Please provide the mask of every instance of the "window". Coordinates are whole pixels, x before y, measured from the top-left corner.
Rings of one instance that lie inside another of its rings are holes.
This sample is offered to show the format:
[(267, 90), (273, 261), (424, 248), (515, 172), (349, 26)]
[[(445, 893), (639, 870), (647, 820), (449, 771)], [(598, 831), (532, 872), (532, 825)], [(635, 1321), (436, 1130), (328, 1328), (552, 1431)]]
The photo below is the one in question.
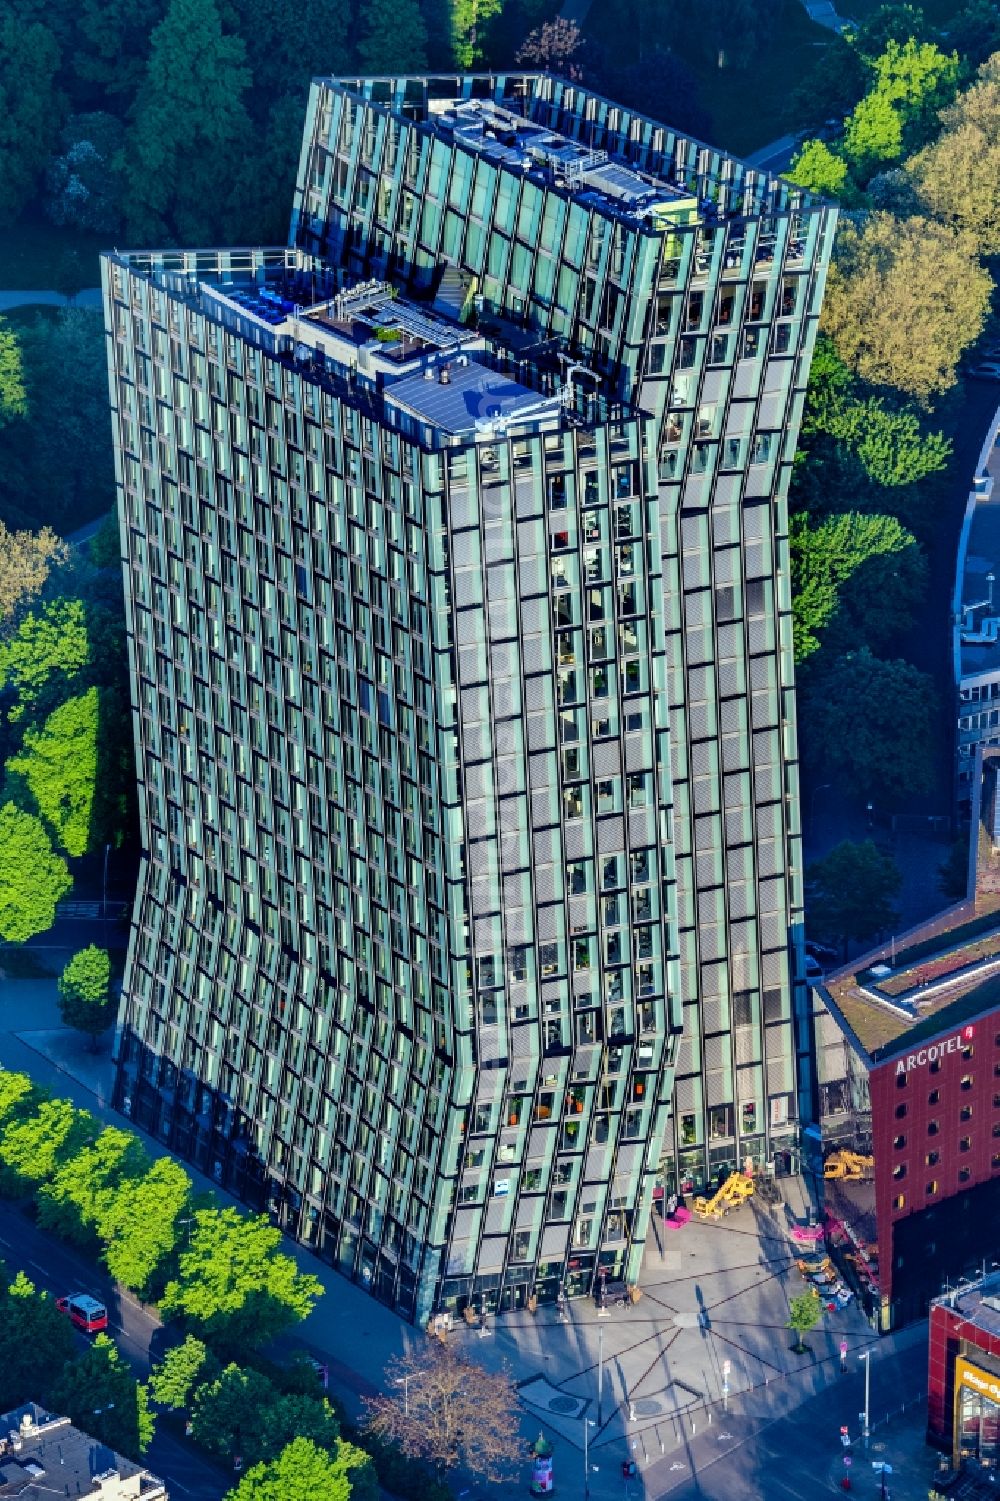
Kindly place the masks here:
[(902, 1210), (906, 1205), (905, 1195), (899, 1194), (893, 1198), (893, 1208), (896, 1210)]
[(930, 1150), (925, 1157), (925, 1164), (928, 1166), (933, 1166), (937, 1164), (939, 1160), (939, 1153), (935, 1150)]
[(971, 1137), (966, 1136), (960, 1139), (959, 1146), (960, 1152), (965, 1153), (969, 1152), (971, 1149)]
[(966, 1075), (961, 1078), (960, 1085), (961, 1090), (966, 1091), (971, 1090), (973, 1086), (973, 1075)]
[(907, 1106), (905, 1103), (897, 1106), (895, 1110), (895, 1118), (898, 1120), (905, 1118), (907, 1114)]
[(896, 1085), (897, 1089), (902, 1089), (907, 1086), (908, 1078), (906, 1074), (897, 1074), (896, 1079)]
[(972, 1168), (965, 1166), (960, 1169), (958, 1175), (958, 1182), (963, 1183), (967, 1182), (971, 1179), (972, 1173)]
[(973, 1108), (971, 1104), (968, 1104), (961, 1107), (960, 1114), (960, 1121), (967, 1121), (972, 1118)]
[(963, 1048), (962, 1053), (963, 1059), (970, 1060), (974, 1055), (974, 1045), (970, 1043)]
[(893, 1144), (894, 1150), (900, 1150), (905, 1147), (907, 1139), (905, 1135), (897, 1135), (894, 1139)]
[(940, 1099), (940, 1091), (937, 1089), (933, 1089), (928, 1096), (928, 1105), (935, 1105), (939, 1103)]
[(892, 1175), (895, 1180), (901, 1180), (907, 1176), (907, 1167), (906, 1163), (898, 1163), (893, 1169), (893, 1173)]
[(926, 1184), (925, 1193), (927, 1197), (936, 1196), (939, 1190), (939, 1185), (937, 1180), (932, 1180)]
[(935, 1136), (939, 1134), (940, 1128), (939, 1122), (937, 1120), (933, 1120), (928, 1123), (927, 1130), (927, 1134), (930, 1136)]
[(940, 1072), (942, 1066), (940, 1058), (936, 1058), (929, 1064), (929, 1073), (936, 1074)]

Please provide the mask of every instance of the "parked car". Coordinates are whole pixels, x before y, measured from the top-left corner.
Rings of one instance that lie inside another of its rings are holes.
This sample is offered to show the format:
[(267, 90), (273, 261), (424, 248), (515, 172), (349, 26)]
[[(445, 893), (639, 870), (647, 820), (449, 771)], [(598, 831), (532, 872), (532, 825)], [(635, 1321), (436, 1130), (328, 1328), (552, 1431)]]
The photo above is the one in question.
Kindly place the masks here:
[(811, 956), (824, 966), (828, 966), (835, 963), (839, 957), (837, 951), (832, 947), (813, 940), (807, 940), (804, 945), (806, 954)]
[(76, 1293), (57, 1299), (56, 1306), (58, 1310), (68, 1315), (72, 1323), (84, 1332), (89, 1334), (104, 1331), (108, 1328), (108, 1316), (106, 1307), (92, 1296), (82, 1293)]

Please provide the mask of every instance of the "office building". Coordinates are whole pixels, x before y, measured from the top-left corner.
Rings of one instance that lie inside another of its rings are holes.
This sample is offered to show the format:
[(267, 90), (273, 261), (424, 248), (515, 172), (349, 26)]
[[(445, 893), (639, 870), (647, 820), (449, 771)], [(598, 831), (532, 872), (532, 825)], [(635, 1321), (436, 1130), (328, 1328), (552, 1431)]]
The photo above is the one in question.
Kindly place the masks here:
[(104, 259), (145, 851), (123, 996), (117, 1103), (411, 1317), (473, 1301), (498, 1309), (592, 1288), (597, 1270), (637, 1278), (656, 1178), (697, 1187), (739, 1160), (789, 1167), (797, 1149), (808, 1025), (802, 982), (799, 820), (785, 499), (832, 235), (833, 212), (795, 189), (561, 80), (537, 75), (318, 81), (311, 92), (288, 248), (115, 254)]
[(930, 1305), (928, 1367), (928, 1440), (949, 1454), (954, 1469), (995, 1482), (1000, 1465), (1000, 1278), (994, 1261), (985, 1261), (975, 1276), (961, 1279), (959, 1285), (949, 1287)]
[(969, 810), (976, 773), (975, 757), (978, 748), (1000, 746), (1000, 591), (996, 582), (1000, 566), (1000, 493), (994, 493), (1000, 470), (1000, 412), (992, 420), (978, 460), (968, 500), (958, 549), (952, 613), (953, 667), (958, 717), (956, 755), (956, 797), (961, 811)]

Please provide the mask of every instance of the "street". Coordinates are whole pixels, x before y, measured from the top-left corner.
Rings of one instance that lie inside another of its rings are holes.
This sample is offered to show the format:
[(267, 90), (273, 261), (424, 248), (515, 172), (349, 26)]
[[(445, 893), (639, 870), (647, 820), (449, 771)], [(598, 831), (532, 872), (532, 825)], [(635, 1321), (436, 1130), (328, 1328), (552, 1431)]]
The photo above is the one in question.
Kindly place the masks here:
[[(145, 1380), (153, 1363), (173, 1339), (145, 1309), (118, 1293), (110, 1279), (81, 1253), (36, 1227), (21, 1209), (8, 1205), (0, 1227), (0, 1255), (12, 1273), (22, 1269), (38, 1288), (48, 1291), (55, 1297), (78, 1291), (90, 1292), (106, 1303), (109, 1315), (109, 1330), (136, 1376)], [(155, 1438), (143, 1461), (152, 1472), (166, 1481), (170, 1495), (197, 1501), (217, 1501), (236, 1482), (226, 1471), (191, 1445), (182, 1442), (167, 1430), (161, 1417)], [(79, 1334), (81, 1349), (88, 1340)]]

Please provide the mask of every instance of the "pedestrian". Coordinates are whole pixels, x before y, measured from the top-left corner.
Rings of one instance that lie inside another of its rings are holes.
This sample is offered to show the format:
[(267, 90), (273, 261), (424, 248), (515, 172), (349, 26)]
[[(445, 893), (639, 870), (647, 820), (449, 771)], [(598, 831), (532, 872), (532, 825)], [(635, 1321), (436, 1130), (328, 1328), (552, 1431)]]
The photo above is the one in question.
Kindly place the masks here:
[(846, 1373), (847, 1367), (847, 1363), (848, 1345), (845, 1337), (840, 1340), (840, 1365), (842, 1373)]

